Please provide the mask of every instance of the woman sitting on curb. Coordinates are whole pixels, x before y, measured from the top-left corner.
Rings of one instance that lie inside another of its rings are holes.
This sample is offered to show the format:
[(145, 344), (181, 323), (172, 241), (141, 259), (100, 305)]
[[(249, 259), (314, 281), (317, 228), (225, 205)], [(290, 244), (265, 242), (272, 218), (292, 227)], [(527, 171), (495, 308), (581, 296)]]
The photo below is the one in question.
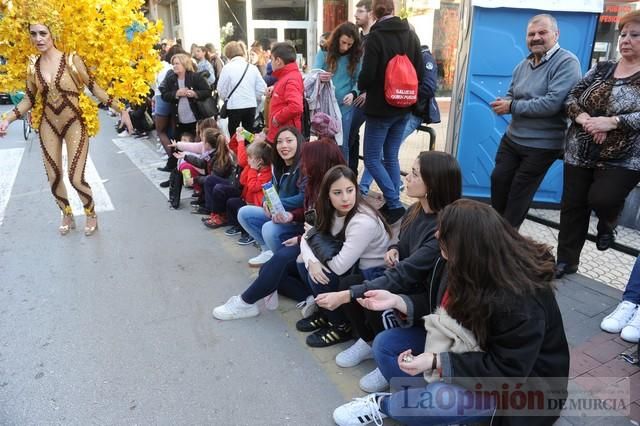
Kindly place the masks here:
[(299, 130), (293, 127), (286, 127), (279, 130), (275, 137), (275, 147), (276, 153), (273, 160), (272, 181), (285, 210), (284, 214), (272, 216), (267, 207), (245, 206), (240, 209), (237, 216), (240, 224), (260, 247), (261, 253), (248, 261), (250, 266), (260, 266), (270, 259), (276, 251), (282, 247), (282, 242), (290, 238), (301, 234), (303, 230), (302, 222), (295, 222), (292, 211), (303, 207), (304, 193), (304, 177), (300, 175), (299, 160), (302, 147), (305, 141)]
[[(213, 311), (213, 317), (222, 320), (230, 320), (259, 316), (258, 300), (264, 299), (268, 308), (275, 308), (278, 292), (302, 304), (304, 317), (309, 309), (305, 301), (309, 301), (309, 306), (315, 306), (310, 288), (302, 282), (296, 264), (296, 260), (300, 253), (300, 244), (301, 234), (283, 242), (281, 247), (274, 254), (260, 269), (258, 277), (241, 295), (232, 296), (225, 304), (217, 307)], [(300, 166), (302, 175), (306, 176), (304, 202), (304, 208), (292, 210), (296, 222), (304, 222), (304, 213), (313, 211), (322, 180), (326, 172), (334, 166), (344, 164), (340, 148), (333, 142), (327, 139), (323, 139), (304, 144), (300, 157)]]
[[(382, 418), (389, 416), (408, 425), (438, 425), (484, 421), (499, 417), (501, 424), (518, 425), (551, 425), (558, 417), (566, 398), (569, 367), (569, 351), (560, 311), (553, 292), (554, 260), (550, 248), (522, 236), (490, 206), (471, 200), (458, 200), (445, 208), (440, 214), (438, 235), (442, 257), (447, 260), (447, 278), (439, 303), (456, 322), (461, 333), (452, 339), (460, 339), (466, 329), (479, 346), (476, 350), (442, 351), (429, 348), (429, 335), (414, 328), (395, 328), (379, 334), (374, 341), (374, 357), (386, 380), (396, 379), (391, 385), (399, 385), (403, 390), (389, 394), (374, 393), (337, 408), (332, 416), (338, 425), (382, 424)], [(394, 309), (406, 315), (407, 308), (403, 298), (383, 290), (372, 290), (365, 293), (360, 302), (369, 310)], [(495, 399), (495, 393), (515, 391), (525, 396), (535, 394), (535, 400), (524, 401), (524, 410), (503, 405), (506, 398)], [(419, 384), (409, 378), (423, 374), (429, 383)], [(542, 405), (536, 413), (531, 409), (531, 404), (538, 406), (536, 400)], [(448, 346), (455, 347), (456, 340)], [(473, 403), (468, 407), (469, 397)]]
[[(433, 151), (425, 151), (420, 154), (414, 163), (411, 172), (406, 179), (406, 187), (407, 195), (417, 201), (408, 211), (402, 221), (398, 243), (388, 247), (385, 257), (386, 270), (384, 274), (372, 280), (365, 280), (362, 276), (354, 275), (346, 277), (340, 281), (340, 291), (318, 295), (317, 305), (333, 310), (340, 306), (345, 313), (359, 338), (356, 343), (336, 356), (336, 364), (341, 367), (352, 367), (374, 356), (370, 343), (378, 333), (394, 325), (389, 323), (398, 320), (392, 315), (382, 315), (378, 312), (364, 309), (356, 300), (369, 290), (382, 289), (398, 294), (409, 294), (405, 298), (408, 308), (407, 320), (405, 326), (422, 326), (422, 316), (430, 313), (435, 304), (417, 302), (417, 298), (426, 293), (436, 293), (437, 289), (429, 288), (440, 256), (440, 250), (435, 236), (439, 212), (451, 203), (460, 198), (462, 185), (461, 171), (457, 160), (448, 153)], [(375, 392), (385, 390), (389, 385), (377, 368), (360, 379), (360, 387), (366, 392)], [(413, 299), (418, 303), (414, 310)]]
[[(390, 229), (380, 214), (360, 197), (357, 184), (357, 176), (345, 165), (334, 167), (327, 172), (323, 180), (316, 204), (317, 208), (317, 220), (314, 229), (308, 228), (301, 243), (301, 256), (304, 263), (298, 265), (301, 276), (311, 286), (313, 293), (317, 295), (337, 290), (340, 277), (352, 273), (359, 272), (362, 276), (373, 279), (383, 272), (385, 252), (391, 237)], [(305, 339), (308, 345), (314, 347), (324, 347), (350, 340), (352, 336), (350, 324), (341, 311), (327, 311), (323, 309), (314, 316), (298, 321), (295, 328), (304, 332), (316, 331)], [(317, 243), (327, 238), (331, 241), (340, 241), (339, 245), (328, 250), (327, 243)], [(323, 325), (322, 318), (327, 320)]]

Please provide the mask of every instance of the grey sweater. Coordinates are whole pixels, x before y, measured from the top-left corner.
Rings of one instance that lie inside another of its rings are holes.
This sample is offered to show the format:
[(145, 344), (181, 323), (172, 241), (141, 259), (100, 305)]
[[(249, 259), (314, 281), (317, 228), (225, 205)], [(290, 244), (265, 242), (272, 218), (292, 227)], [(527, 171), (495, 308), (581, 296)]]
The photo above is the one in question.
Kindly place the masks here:
[(562, 48), (559, 48), (535, 67), (530, 57), (525, 59), (517, 65), (513, 72), (512, 81), (506, 97), (512, 100), (511, 107), (512, 120), (506, 131), (507, 137), (515, 143), (532, 148), (557, 149), (562, 149), (568, 122), (564, 110), (564, 102), (569, 92), (581, 78), (581, 72), (578, 59), (574, 54)]

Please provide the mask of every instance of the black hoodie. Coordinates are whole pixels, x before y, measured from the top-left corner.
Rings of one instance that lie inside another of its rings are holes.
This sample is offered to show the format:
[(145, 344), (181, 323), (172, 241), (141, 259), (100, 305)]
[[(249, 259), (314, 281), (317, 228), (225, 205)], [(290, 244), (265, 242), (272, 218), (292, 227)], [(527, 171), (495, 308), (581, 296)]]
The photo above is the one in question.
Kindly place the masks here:
[[(367, 38), (365, 51), (363, 59), (362, 69), (359, 75), (358, 84), (359, 91), (367, 91), (367, 97), (365, 105), (365, 114), (375, 116), (386, 117), (397, 116), (410, 112), (412, 108), (399, 108), (391, 106), (385, 100), (384, 91), (385, 71), (389, 61), (398, 54), (406, 54), (413, 64), (416, 70), (422, 70), (424, 66), (421, 51), (419, 38), (410, 28), (408, 22), (395, 16), (377, 21), (373, 26)], [(423, 76), (423, 72), (416, 72), (420, 84)]]

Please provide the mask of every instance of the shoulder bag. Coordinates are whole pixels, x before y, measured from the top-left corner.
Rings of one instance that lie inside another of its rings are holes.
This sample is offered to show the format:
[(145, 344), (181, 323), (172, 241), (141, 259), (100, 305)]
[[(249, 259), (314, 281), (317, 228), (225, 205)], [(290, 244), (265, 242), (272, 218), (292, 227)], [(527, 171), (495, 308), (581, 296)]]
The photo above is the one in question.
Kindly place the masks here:
[(249, 63), (248, 62), (243, 73), (240, 79), (224, 101), (219, 113), (220, 118), (226, 118), (228, 117), (227, 108), (227, 104), (229, 99), (233, 94), (236, 90), (242, 81), (249, 67)]
[(314, 226), (306, 233), (304, 237), (316, 258), (323, 264), (325, 264), (339, 253), (342, 248), (344, 242), (334, 236), (318, 232)]

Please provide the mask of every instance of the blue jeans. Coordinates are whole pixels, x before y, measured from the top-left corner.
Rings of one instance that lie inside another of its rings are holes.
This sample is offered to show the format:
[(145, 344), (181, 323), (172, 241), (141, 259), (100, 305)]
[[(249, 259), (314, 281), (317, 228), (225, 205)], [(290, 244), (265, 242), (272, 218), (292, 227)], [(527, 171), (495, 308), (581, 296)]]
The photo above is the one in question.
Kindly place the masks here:
[(405, 387), (400, 391), (393, 393), (389, 396), (382, 399), (380, 405), (380, 410), (387, 415), (405, 425), (412, 425), (429, 426), (481, 422), (490, 420), (495, 411), (496, 403), (492, 396), (488, 394), (480, 396), (459, 386), (440, 382), (435, 382), (418, 387)]
[(341, 105), (340, 110), (342, 117), (342, 121), (343, 143), (341, 147), (343, 155), (345, 162), (345, 164), (349, 164), (350, 147), (349, 144), (349, 137), (353, 115), (354, 108), (351, 106)]
[(404, 377), (410, 377), (399, 368), (397, 360), (400, 353), (410, 349), (415, 356), (423, 353), (426, 339), (426, 331), (421, 327), (415, 326), (407, 328), (397, 328), (386, 330), (378, 334), (375, 338), (372, 346), (376, 363), (383, 376), (389, 381), (393, 378)]
[[(391, 117), (376, 117), (367, 115), (366, 120), (364, 144), (364, 151), (365, 165), (382, 191), (389, 210), (402, 207), (399, 197), (400, 173), (398, 154), (409, 113), (403, 115)], [(384, 159), (381, 165), (380, 158), (381, 154)]]
[(290, 246), (284, 246), (273, 254), (275, 255), (261, 267), (258, 276), (254, 281), (241, 295), (242, 300), (246, 303), (253, 304), (275, 291), (298, 302), (305, 300), (308, 296), (312, 294), (310, 289), (307, 284), (302, 281), (297, 267), (296, 260), (300, 252), (300, 245)]
[(262, 207), (248, 205), (241, 208), (238, 212), (237, 219), (242, 228), (254, 238), (262, 250), (268, 249), (274, 253), (283, 247), (282, 242), (294, 236), (301, 235), (304, 231), (302, 225), (297, 223), (277, 224), (273, 222), (266, 216)]
[(624, 291), (622, 299), (624, 301), (628, 301), (636, 304), (640, 304), (640, 255), (636, 260), (627, 284)]
[[(455, 423), (478, 421), (490, 418), (494, 411), (495, 403), (491, 400), (483, 400), (479, 407), (467, 408), (462, 399), (457, 399), (454, 404), (451, 398), (466, 394), (466, 390), (459, 386), (439, 382), (417, 387), (408, 385), (413, 382), (407, 382), (407, 387), (401, 386), (402, 390), (395, 392), (381, 400), (380, 408), (383, 413), (407, 425), (445, 425)], [(399, 368), (397, 359), (399, 354), (410, 348), (415, 356), (424, 352), (426, 333), (422, 327), (411, 327), (409, 328), (396, 328), (383, 331), (375, 337), (373, 344), (374, 357), (381, 372), (388, 381), (394, 379), (411, 377)]]
[[(422, 118), (417, 116), (413, 114), (409, 114), (409, 118), (408, 120), (402, 136), (402, 143), (404, 143), (409, 136), (422, 124)], [(367, 169), (365, 168), (362, 175), (359, 185), (360, 190), (364, 195), (368, 194), (373, 178)], [(385, 161), (381, 156), (381, 162)], [(398, 192), (400, 187), (400, 182), (398, 185)]]

